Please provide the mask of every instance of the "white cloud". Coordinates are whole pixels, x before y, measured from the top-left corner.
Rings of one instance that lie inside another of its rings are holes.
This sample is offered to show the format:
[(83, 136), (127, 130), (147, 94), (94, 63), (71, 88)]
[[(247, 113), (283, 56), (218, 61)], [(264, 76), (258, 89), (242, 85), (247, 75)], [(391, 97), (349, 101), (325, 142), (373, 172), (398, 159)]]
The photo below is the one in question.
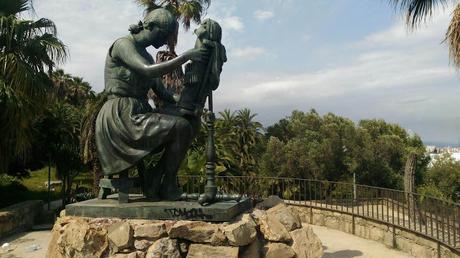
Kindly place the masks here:
[[(369, 54), (362, 54), (353, 61), (345, 65), (327, 69), (296, 74), (260, 74), (251, 78), (235, 78), (234, 85), (230, 89), (238, 93), (239, 97), (237, 101), (249, 100), (262, 105), (277, 105), (281, 103), (300, 103), (308, 99), (326, 98), (338, 96), (348, 96), (361, 92), (380, 92), (401, 87), (419, 87), (425, 85), (432, 85), (454, 74), (454, 70), (444, 65), (433, 65), (432, 61), (437, 59), (436, 50), (431, 48), (423, 48), (408, 52), (376, 52)], [(251, 51), (240, 51), (241, 56), (251, 56)], [(417, 53), (426, 51), (426, 55)], [(230, 98), (233, 94), (225, 94)]]
[(254, 59), (267, 53), (267, 51), (265, 48), (259, 47), (246, 47), (242, 48), (236, 48), (231, 50), (230, 53), (231, 56), (234, 57), (242, 59)]
[(262, 21), (270, 19), (274, 17), (274, 13), (272, 11), (260, 10), (256, 10), (254, 13), (254, 17), (257, 19)]
[[(426, 25), (413, 32), (407, 32), (404, 22), (399, 20), (386, 29), (368, 35), (362, 39), (358, 39), (350, 46), (344, 46), (342, 51), (353, 51), (345, 59), (341, 57), (340, 62), (329, 64), (323, 68), (295, 73), (284, 73), (269, 71), (249, 72), (234, 74), (223, 74), (221, 87), (216, 93), (216, 109), (228, 108), (237, 109), (248, 107), (257, 112), (261, 121), (267, 124), (275, 122), (282, 116), (288, 115), (292, 109), (308, 110), (313, 107), (323, 112), (331, 112), (355, 119), (372, 118), (382, 118), (388, 121), (398, 123), (420, 134), (426, 140), (445, 142), (454, 142), (459, 139), (460, 117), (449, 110), (456, 110), (460, 91), (458, 84), (459, 77), (454, 68), (449, 66), (447, 46), (440, 44), (448, 25), (451, 10), (446, 10), (436, 16)], [(281, 66), (290, 60), (279, 60), (278, 65)], [(250, 51), (241, 51), (246, 56), (250, 56)]]
[(240, 17), (234, 16), (230, 16), (222, 18), (221, 19), (221, 23), (223, 30), (232, 30), (240, 32), (244, 30), (244, 25)]
[(413, 46), (419, 43), (423, 43), (427, 40), (434, 39), (441, 43), (449, 22), (451, 18), (451, 14), (453, 10), (453, 5), (448, 8), (435, 10), (433, 14), (433, 18), (429, 20), (426, 24), (423, 24), (418, 28), (414, 30), (407, 27), (404, 19), (398, 19), (392, 26), (385, 30), (368, 35), (364, 39), (357, 42), (354, 46), (361, 47), (378, 47), (389, 46), (393, 47), (400, 46), (406, 46), (410, 45)]
[(143, 10), (131, 1), (99, 0), (88, 1), (76, 0), (57, 1), (53, 0), (43, 0), (34, 2), (35, 11), (37, 16), (48, 18), (55, 22), (58, 30), (58, 37), (69, 47), (70, 58), (63, 67), (67, 73), (82, 77), (91, 84), (96, 91), (101, 91), (104, 86), (104, 67), (105, 57), (112, 42), (118, 38), (128, 34), (128, 28), (130, 24), (134, 24), (142, 18)]

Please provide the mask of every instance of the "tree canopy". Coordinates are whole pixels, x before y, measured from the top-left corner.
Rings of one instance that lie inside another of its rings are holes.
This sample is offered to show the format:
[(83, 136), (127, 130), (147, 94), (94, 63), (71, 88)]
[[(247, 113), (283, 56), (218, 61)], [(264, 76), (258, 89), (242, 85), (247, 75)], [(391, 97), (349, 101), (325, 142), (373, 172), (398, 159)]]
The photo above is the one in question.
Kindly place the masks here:
[(31, 146), (33, 120), (44, 112), (47, 95), (52, 88), (52, 82), (48, 75), (58, 63), (63, 62), (67, 55), (66, 47), (56, 36), (56, 25), (50, 20), (42, 18), (35, 21), (22, 19), (19, 14), (32, 8), (29, 0), (2, 0), (0, 7), (0, 119), (0, 152), (0, 171), (5, 171), (12, 158), (19, 155), (24, 155)]
[(337, 181), (350, 181), (354, 172), (360, 184), (364, 184), (385, 187), (402, 188), (402, 183), (405, 160), (409, 152), (414, 151), (424, 157), (424, 146), (419, 136), (408, 134), (405, 129), (397, 125), (387, 123), (382, 120), (363, 120), (356, 124), (351, 120), (329, 113), (321, 117), (314, 109), (309, 112), (293, 111), (290, 116), (269, 127), (266, 135), (267, 141), (266, 150), (261, 159), (261, 171), (262, 175), (315, 179)]

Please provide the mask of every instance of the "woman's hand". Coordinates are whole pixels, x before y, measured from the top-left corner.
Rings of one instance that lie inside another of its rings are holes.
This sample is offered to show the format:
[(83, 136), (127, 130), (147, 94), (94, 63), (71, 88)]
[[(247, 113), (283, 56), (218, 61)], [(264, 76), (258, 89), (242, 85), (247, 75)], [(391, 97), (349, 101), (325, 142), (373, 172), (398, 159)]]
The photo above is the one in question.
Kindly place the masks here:
[(185, 54), (189, 60), (201, 62), (207, 62), (209, 59), (210, 53), (209, 49), (205, 48), (206, 47), (202, 47), (196, 49), (196, 48), (188, 50)]

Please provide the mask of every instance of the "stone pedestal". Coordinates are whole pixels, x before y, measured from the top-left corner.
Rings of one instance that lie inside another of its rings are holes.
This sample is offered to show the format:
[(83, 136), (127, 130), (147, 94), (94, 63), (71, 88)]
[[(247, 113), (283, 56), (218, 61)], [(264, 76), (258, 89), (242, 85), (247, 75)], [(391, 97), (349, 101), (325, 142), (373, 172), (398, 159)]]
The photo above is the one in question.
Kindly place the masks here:
[(212, 204), (208, 206), (202, 206), (196, 202), (192, 201), (168, 201), (150, 202), (140, 195), (130, 195), (130, 203), (119, 203), (117, 195), (113, 195), (105, 199), (93, 199), (68, 205), (66, 207), (66, 214), (72, 216), (103, 218), (144, 219), (171, 220), (192, 220), (218, 222), (230, 221), (235, 217), (240, 214), (251, 209), (252, 205), (250, 200), (246, 198), (239, 201), (223, 201)]
[(108, 218), (97, 218), (62, 216), (57, 220), (54, 226), (47, 256), (52, 258), (75, 257), (145, 258), (162, 257), (175, 258), (186, 257), (191, 258), (198, 257), (202, 258), (211, 257), (236, 258), (281, 257), (320, 258), (323, 254), (321, 242), (308, 225), (302, 225), (296, 210), (284, 204), (280, 204), (265, 211), (256, 209), (241, 215), (229, 222), (219, 223), (184, 220), (151, 220)]

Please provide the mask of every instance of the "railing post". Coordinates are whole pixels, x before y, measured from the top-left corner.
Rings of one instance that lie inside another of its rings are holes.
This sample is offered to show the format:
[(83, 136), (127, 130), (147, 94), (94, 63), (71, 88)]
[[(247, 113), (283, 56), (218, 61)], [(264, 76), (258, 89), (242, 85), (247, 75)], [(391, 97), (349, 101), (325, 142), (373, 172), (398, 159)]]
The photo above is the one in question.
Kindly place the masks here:
[(355, 235), (355, 215), (353, 211), (352, 216), (352, 234)]
[(396, 228), (394, 224), (392, 226), (392, 246), (395, 250), (397, 248), (396, 235), (396, 231), (395, 233)]
[(357, 197), (356, 190), (356, 174), (357, 173), (353, 172), (353, 198), (355, 201)]
[(313, 207), (311, 201), (310, 204), (310, 224), (313, 224)]
[(439, 242), (437, 242), (437, 250), (438, 258), (442, 258), (441, 255), (441, 247)]

